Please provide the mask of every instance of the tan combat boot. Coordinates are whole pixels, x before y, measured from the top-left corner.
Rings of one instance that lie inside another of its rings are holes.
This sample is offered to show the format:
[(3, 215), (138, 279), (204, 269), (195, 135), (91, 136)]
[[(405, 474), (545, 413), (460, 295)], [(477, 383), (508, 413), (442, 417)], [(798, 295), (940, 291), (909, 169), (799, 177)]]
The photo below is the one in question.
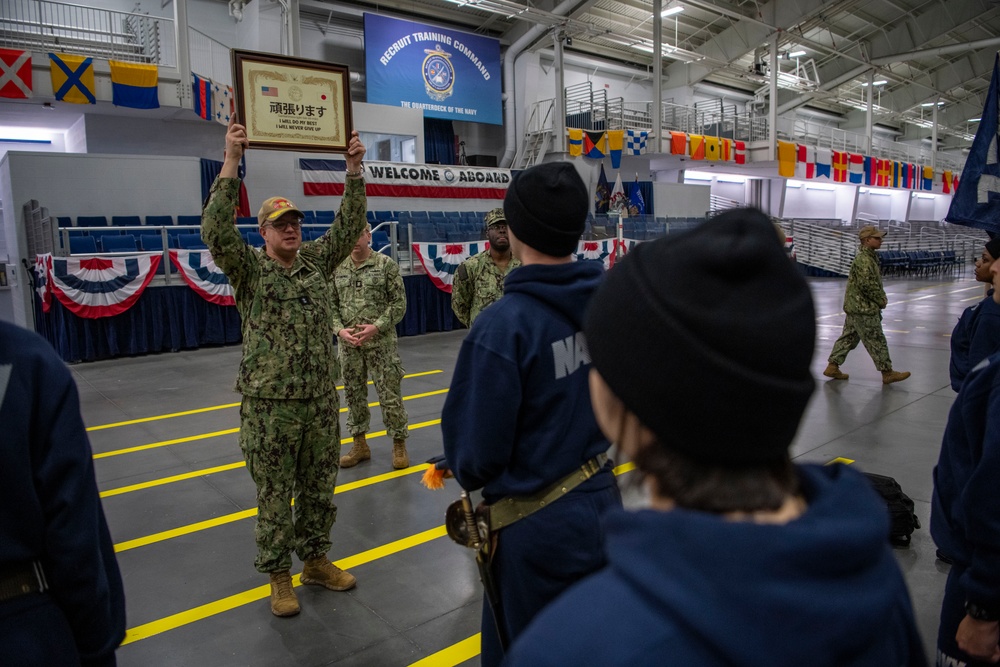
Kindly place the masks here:
[(270, 573), (270, 593), (271, 611), (276, 616), (283, 617), (294, 616), (300, 612), (300, 607), (292, 583), (289, 571)]
[(370, 460), (371, 457), (370, 450), (367, 444), (365, 434), (361, 434), (353, 436), (353, 444), (351, 449), (346, 455), (340, 456), (340, 468), (349, 468), (355, 466), (360, 462)]
[(845, 380), (849, 379), (849, 375), (841, 372), (838, 365), (830, 362), (827, 367), (823, 372), (824, 376), (839, 380)]
[(394, 469), (404, 469), (409, 467), (409, 458), (406, 449), (405, 439), (396, 439), (393, 443), (393, 449), (392, 464)]
[(882, 371), (882, 380), (885, 385), (905, 380), (910, 377), (911, 373), (909, 372), (902, 372), (891, 370), (886, 371)]
[(335, 566), (324, 556), (314, 558), (307, 559), (304, 564), (304, 569), (300, 579), (303, 584), (320, 585), (334, 591), (346, 591), (356, 586), (356, 578), (349, 573)]

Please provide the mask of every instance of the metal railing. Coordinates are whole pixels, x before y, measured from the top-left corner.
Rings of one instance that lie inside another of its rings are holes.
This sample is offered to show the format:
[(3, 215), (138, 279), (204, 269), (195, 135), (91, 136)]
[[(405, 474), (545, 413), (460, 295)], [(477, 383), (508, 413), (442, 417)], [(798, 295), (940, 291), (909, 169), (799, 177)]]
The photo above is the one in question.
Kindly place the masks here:
[(77, 55), (92, 56), (129, 62), (151, 63), (167, 67), (176, 67), (176, 55), (173, 47), (174, 23), (172, 18), (156, 17), (136, 11), (125, 12), (45, 0), (3, 0), (0, 4), (0, 44), (9, 47), (40, 52), (70, 52)]

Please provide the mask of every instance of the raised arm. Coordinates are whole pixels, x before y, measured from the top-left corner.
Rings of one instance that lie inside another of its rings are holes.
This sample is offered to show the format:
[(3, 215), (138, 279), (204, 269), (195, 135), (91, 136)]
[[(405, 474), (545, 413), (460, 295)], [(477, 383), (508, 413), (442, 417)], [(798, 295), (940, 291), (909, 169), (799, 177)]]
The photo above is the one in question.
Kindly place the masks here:
[(321, 255), (320, 261), (329, 275), (332, 275), (336, 268), (350, 253), (366, 224), (367, 201), (365, 191), (363, 158), (367, 149), (360, 140), (357, 131), (353, 131), (345, 159), (347, 166), (344, 195), (336, 219), (329, 229), (317, 242)]
[(237, 123), (235, 115), (231, 118), (226, 135), (226, 150), (222, 170), (211, 187), (210, 194), (202, 213), (201, 235), (209, 249), (216, 264), (226, 275), (233, 287), (237, 288), (247, 280), (252, 266), (253, 252), (243, 239), (235, 225), (235, 218), (239, 200), (239, 187), (238, 168), (242, 157), (248, 145), (244, 126)]

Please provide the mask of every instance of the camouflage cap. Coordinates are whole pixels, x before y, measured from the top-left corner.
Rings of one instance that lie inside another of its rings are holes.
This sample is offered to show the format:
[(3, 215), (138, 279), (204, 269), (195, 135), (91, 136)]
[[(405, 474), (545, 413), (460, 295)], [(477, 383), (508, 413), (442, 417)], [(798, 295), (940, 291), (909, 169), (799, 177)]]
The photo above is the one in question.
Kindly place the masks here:
[(880, 231), (874, 226), (869, 225), (862, 227), (859, 231), (859, 237), (861, 241), (873, 237), (882, 238), (888, 233), (885, 231)]
[(495, 208), (486, 213), (484, 217), (484, 227), (487, 228), (495, 224), (507, 224), (505, 213), (503, 208)]
[(263, 226), (267, 222), (272, 222), (283, 215), (288, 212), (293, 212), (298, 214), (300, 218), (305, 218), (304, 213), (300, 210), (288, 199), (281, 197), (271, 197), (263, 202), (262, 206), (258, 214), (259, 225)]

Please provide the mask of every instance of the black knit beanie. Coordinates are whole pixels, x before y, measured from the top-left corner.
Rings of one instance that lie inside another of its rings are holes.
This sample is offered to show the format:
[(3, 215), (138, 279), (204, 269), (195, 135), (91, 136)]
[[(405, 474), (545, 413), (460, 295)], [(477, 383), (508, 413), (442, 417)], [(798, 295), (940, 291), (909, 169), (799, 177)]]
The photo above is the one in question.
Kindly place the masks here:
[(589, 305), (584, 328), (592, 363), (613, 391), (657, 437), (660, 444), (708, 464), (729, 467), (776, 462), (786, 455), (815, 384), (809, 369), (815, 342), (814, 304), (808, 286), (785, 253), (767, 216), (754, 208), (729, 210), (686, 233), (636, 245), (608, 274)]
[(1000, 259), (1000, 237), (994, 238), (985, 243), (985, 248), (991, 257), (995, 260)]
[(508, 228), (519, 241), (549, 256), (564, 257), (574, 252), (583, 233), (590, 200), (585, 184), (577, 171), (571, 164), (564, 162), (553, 162), (539, 165), (515, 174), (507, 190), (504, 207)]

